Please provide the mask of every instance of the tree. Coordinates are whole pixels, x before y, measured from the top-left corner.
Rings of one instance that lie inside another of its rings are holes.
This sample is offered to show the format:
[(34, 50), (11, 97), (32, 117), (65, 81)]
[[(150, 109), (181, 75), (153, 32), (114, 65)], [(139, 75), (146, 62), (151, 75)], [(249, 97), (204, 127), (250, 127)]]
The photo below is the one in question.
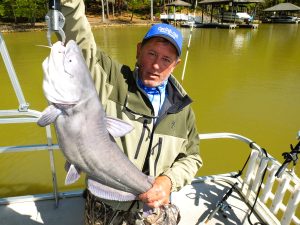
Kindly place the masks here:
[(10, 21), (14, 21), (16, 24), (20, 19), (22, 23), (24, 20), (31, 23), (33, 25), (34, 25), (36, 21), (42, 19), (43, 21), (48, 9), (46, 0), (2, 0), (0, 4), (0, 16)]
[(128, 0), (127, 3), (128, 9), (132, 12), (130, 21), (132, 21), (133, 17), (135, 11), (140, 10), (140, 11), (144, 10), (145, 7), (149, 8), (150, 6), (150, 1), (148, 0)]
[(0, 3), (0, 16), (4, 16), (5, 14), (5, 10), (4, 5), (1, 5)]

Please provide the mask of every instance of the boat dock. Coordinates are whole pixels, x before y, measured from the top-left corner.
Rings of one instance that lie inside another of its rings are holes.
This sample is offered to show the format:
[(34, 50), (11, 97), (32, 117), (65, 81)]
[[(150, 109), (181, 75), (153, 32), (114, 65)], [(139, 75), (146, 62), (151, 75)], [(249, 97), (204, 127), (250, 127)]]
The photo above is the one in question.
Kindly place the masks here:
[(193, 24), (194, 28), (211, 28), (228, 29), (244, 28), (257, 29), (258, 29), (259, 24), (239, 24), (225, 23), (221, 23), (214, 22), (210, 23), (193, 23), (195, 24), (189, 23), (183, 23), (179, 26), (184, 27), (190, 28)]
[(238, 26), (236, 24), (220, 23), (203, 23), (202, 26), (202, 28), (213, 28), (228, 29), (234, 29)]
[(258, 29), (259, 24), (239, 24), (238, 27), (241, 28), (245, 28)]

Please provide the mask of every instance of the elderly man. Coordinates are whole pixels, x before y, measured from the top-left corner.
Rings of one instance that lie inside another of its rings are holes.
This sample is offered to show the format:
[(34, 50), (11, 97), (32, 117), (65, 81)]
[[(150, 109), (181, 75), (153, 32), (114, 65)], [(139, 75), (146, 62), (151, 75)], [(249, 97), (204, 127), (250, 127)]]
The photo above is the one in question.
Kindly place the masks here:
[[(67, 20), (64, 29), (67, 39), (74, 39), (82, 49), (96, 86), (101, 102), (104, 106), (107, 115), (120, 118), (131, 124), (135, 129), (130, 133), (120, 138), (116, 138), (115, 141), (131, 161), (142, 171), (146, 174), (155, 177), (153, 187), (145, 193), (141, 193), (136, 201), (126, 202), (100, 198), (101, 188), (97, 186), (97, 182), (87, 176), (87, 195), (85, 213), (85, 224), (175, 224), (180, 220), (176, 213), (177, 208), (170, 203), (170, 193), (178, 190), (190, 182), (202, 164), (199, 152), (199, 140), (194, 113), (190, 105), (192, 101), (181, 86), (172, 75), (173, 71), (180, 62), (180, 57), (182, 49), (182, 35), (176, 28), (167, 24), (156, 24), (151, 27), (140, 43), (137, 44), (136, 64), (134, 69), (119, 63), (107, 56), (101, 49), (97, 49), (92, 31), (84, 13), (85, 9), (83, 0), (64, 0), (62, 11)], [(177, 216), (172, 219), (173, 213)]]

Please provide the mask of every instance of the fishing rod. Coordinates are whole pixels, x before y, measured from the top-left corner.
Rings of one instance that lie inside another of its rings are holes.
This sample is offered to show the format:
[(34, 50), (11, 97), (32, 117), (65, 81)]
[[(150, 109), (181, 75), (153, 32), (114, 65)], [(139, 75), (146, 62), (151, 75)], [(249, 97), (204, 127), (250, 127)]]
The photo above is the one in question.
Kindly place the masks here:
[(187, 48), (184, 64), (183, 69), (181, 80), (183, 81), (184, 79), (186, 67), (187, 62), (188, 58), (190, 45), (191, 41), (192, 35), (193, 30), (195, 21), (195, 13), (197, 6), (197, 0), (195, 0), (195, 3), (193, 15), (194, 21), (191, 26), (189, 37)]
[(48, 4), (49, 10), (47, 14), (46, 14), (45, 18), (48, 28), (47, 35), (47, 39), (49, 46), (52, 46), (51, 37), (52, 33), (57, 33), (60, 37), (62, 42), (65, 43), (66, 37), (64, 32), (63, 29), (65, 22), (65, 18), (61, 12), (60, 13), (61, 7), (61, 5), (60, 0), (49, 0), (49, 6)]
[(299, 141), (295, 147), (294, 148), (292, 144), (290, 144), (291, 151), (290, 152), (286, 152), (282, 153), (282, 157), (283, 156), (285, 160), (282, 164), (278, 169), (275, 175), (278, 179), (279, 178), (283, 175), (282, 174), (286, 169), (291, 162), (293, 162), (293, 167), (295, 167), (297, 163), (298, 159), (298, 155), (300, 152), (300, 130), (298, 133), (298, 138), (297, 138)]
[(209, 216), (205, 222), (206, 225), (213, 217), (214, 217), (216, 213), (220, 211), (220, 212), (224, 212), (227, 208), (231, 208), (227, 202), (226, 204), (226, 201), (231, 195), (234, 189), (236, 189), (237, 184), (238, 185), (237, 181), (236, 184), (235, 182), (223, 197), (222, 200), (217, 203), (216, 207)]

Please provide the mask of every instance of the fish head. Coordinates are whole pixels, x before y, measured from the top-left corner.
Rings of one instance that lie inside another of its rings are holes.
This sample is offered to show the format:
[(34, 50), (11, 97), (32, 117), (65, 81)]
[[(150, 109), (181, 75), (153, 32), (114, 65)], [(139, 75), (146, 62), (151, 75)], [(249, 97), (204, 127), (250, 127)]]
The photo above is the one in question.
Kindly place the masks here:
[(78, 103), (81, 99), (84, 91), (83, 90), (85, 80), (84, 77), (89, 71), (83, 57), (80, 49), (75, 42), (71, 40), (64, 46), (62, 42), (58, 41), (51, 47), (51, 51), (49, 56), (45, 59), (42, 66), (44, 72), (43, 89), (47, 100), (51, 102), (56, 104), (73, 105)]

